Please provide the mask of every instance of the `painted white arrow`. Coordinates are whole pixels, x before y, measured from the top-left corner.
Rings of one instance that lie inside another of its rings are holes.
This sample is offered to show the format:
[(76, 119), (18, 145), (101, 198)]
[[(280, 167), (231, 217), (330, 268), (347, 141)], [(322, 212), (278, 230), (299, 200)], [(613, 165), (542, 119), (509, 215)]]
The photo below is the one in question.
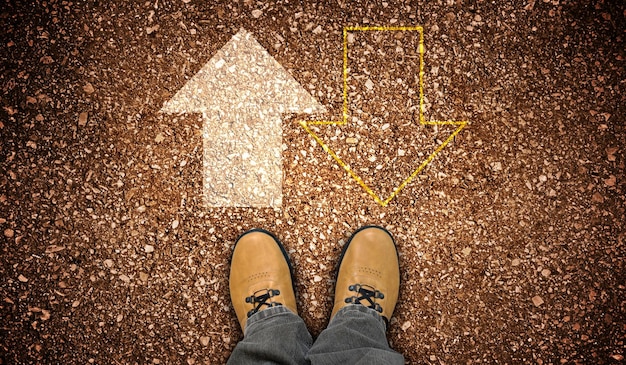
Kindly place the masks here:
[(160, 110), (164, 113), (201, 113), (203, 118), (203, 187), (205, 202), (207, 206), (260, 207), (280, 207), (282, 203), (282, 113), (300, 113), (325, 112), (325, 108), (308, 93), (246, 30), (242, 29), (231, 38)]

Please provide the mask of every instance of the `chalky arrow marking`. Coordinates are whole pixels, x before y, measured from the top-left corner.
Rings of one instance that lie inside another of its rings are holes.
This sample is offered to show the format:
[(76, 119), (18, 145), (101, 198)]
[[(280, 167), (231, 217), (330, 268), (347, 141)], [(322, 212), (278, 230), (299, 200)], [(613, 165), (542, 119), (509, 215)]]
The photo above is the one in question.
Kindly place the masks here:
[[(424, 82), (423, 78), (424, 74), (424, 35), (422, 26), (416, 26), (412, 27), (345, 27), (343, 31), (343, 107), (342, 120), (338, 121), (327, 120), (317, 121), (299, 121), (299, 123), (314, 139), (359, 185), (380, 205), (384, 207), (388, 205), (390, 201), (398, 195), (401, 190), (405, 187), (429, 164), (444, 147), (450, 143), (461, 130), (467, 126), (468, 121), (426, 121), (424, 115)], [(353, 169), (345, 162), (314, 132), (310, 126), (317, 125), (346, 125), (349, 116), (348, 99), (348, 33), (355, 31), (416, 31), (419, 35), (419, 101), (420, 105), (419, 110), (419, 120), (421, 125), (453, 125), (457, 126), (456, 130), (425, 159), (419, 164), (412, 173), (393, 190), (389, 197), (385, 198), (381, 197), (373, 191)]]
[(217, 207), (268, 207), (279, 208), (282, 203), (282, 114), (324, 112), (325, 108), (306, 91), (254, 38), (251, 34), (242, 28), (162, 107), (161, 113), (201, 113), (203, 121), (203, 189), (206, 206)]

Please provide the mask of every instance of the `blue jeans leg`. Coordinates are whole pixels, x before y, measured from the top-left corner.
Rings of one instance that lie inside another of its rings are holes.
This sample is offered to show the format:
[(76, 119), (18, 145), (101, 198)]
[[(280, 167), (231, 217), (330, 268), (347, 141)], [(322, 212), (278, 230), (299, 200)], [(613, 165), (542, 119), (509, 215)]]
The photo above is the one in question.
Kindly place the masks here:
[(248, 318), (243, 339), (236, 346), (227, 363), (232, 364), (291, 364), (296, 365), (307, 364), (305, 357), (312, 344), (312, 338), (304, 322), (299, 316), (283, 306), (277, 306), (260, 311)]
[(309, 351), (306, 357), (312, 365), (332, 365), (339, 364), (343, 365), (358, 364), (404, 364), (404, 357), (390, 348), (386, 336), (386, 326), (383, 319), (376, 311), (361, 305), (348, 305), (340, 310), (331, 321), (328, 326), (320, 335)]

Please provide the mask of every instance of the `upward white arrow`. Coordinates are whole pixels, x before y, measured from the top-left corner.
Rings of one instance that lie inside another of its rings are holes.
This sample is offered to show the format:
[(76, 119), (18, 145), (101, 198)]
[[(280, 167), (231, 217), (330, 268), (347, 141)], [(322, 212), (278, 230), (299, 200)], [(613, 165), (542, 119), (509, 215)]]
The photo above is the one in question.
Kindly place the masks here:
[(308, 93), (246, 30), (242, 29), (230, 39), (160, 110), (164, 113), (201, 113), (203, 118), (203, 186), (205, 202), (208, 206), (263, 207), (280, 207), (282, 203), (282, 113), (300, 113), (325, 112), (325, 108)]

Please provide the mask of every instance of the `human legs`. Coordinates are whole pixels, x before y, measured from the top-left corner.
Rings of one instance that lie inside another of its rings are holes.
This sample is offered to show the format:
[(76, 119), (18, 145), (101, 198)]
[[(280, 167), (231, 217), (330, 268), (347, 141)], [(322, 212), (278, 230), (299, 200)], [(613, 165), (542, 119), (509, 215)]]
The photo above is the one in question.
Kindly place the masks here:
[(335, 303), (329, 325), (320, 335), (308, 353), (307, 358), (312, 365), (331, 364), (404, 364), (404, 357), (390, 348), (386, 336), (386, 325), (394, 310), (398, 296), (400, 275), (397, 253), (393, 239), (389, 233), (381, 227), (369, 226), (356, 231), (345, 246), (340, 259), (335, 295)]
[(381, 316), (373, 310), (361, 305), (349, 305), (339, 310), (327, 327), (319, 336), (307, 355), (307, 359), (312, 365), (331, 364), (340, 364), (344, 365), (357, 364), (404, 364), (404, 357), (390, 348), (386, 336), (386, 328), (385, 323)]
[(312, 344), (312, 339), (302, 319), (284, 306), (277, 306), (258, 312), (249, 318), (245, 331), (244, 339), (238, 343), (229, 359), (227, 364), (307, 364), (305, 357)]

